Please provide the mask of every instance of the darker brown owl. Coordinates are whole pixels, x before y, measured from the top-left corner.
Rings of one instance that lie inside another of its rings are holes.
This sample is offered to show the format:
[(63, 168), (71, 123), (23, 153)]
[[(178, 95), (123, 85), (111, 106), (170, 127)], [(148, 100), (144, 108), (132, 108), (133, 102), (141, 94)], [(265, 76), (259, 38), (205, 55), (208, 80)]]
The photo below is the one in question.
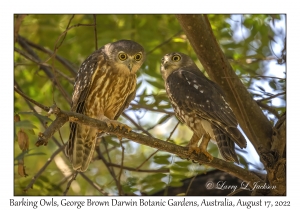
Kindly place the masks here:
[[(185, 123), (194, 133), (189, 144), (189, 153), (195, 151), (198, 153), (203, 152), (211, 161), (212, 157), (207, 151), (207, 144), (211, 140), (216, 143), (223, 158), (228, 161), (233, 161), (239, 163), (235, 150), (235, 143), (241, 148), (246, 148), (247, 143), (244, 137), (237, 128), (238, 124), (235, 116), (225, 99), (222, 91), (219, 86), (207, 78), (199, 69), (190, 57), (182, 53), (176, 53), (167, 54), (162, 58), (161, 69), (161, 73), (165, 83), (166, 91), (176, 114), (182, 123)], [(198, 142), (201, 141), (199, 148), (198, 146)]]

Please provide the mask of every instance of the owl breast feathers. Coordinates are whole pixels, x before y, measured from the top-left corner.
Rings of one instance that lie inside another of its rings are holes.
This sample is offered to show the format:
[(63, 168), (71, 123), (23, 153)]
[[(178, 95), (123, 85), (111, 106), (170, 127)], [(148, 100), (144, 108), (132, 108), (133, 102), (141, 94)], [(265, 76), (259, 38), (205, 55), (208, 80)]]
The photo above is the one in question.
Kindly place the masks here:
[(205, 77), (190, 57), (182, 53), (171, 53), (165, 55), (162, 60), (161, 69), (162, 76), (165, 82), (166, 91), (173, 107), (176, 115), (182, 123), (185, 123), (194, 133), (192, 139), (195, 140), (195, 138), (203, 140), (205, 134), (216, 143), (223, 158), (228, 161), (239, 162), (234, 148), (236, 143), (240, 148), (246, 148), (246, 140), (237, 128), (238, 124), (236, 118), (227, 102), (226, 101), (222, 92), (218, 85)]

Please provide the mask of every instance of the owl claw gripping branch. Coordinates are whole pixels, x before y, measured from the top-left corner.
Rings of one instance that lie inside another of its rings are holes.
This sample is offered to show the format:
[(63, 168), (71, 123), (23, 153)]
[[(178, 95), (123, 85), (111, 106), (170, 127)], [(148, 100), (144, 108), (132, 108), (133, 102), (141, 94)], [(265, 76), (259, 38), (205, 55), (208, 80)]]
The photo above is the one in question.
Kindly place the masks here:
[[(216, 143), (223, 158), (228, 161), (232, 161), (239, 163), (237, 155), (235, 151), (235, 144), (237, 144), (241, 149), (246, 148), (247, 143), (244, 137), (240, 132), (237, 127), (238, 124), (235, 116), (227, 102), (225, 101), (225, 97), (219, 86), (207, 78), (203, 74), (196, 65), (191, 58), (184, 54), (175, 52), (175, 53), (166, 54), (162, 59), (161, 68), (161, 73), (164, 80), (167, 94), (174, 109), (176, 115), (182, 123), (186, 123), (187, 125), (194, 133), (189, 144), (189, 152), (190, 154), (195, 151), (197, 153), (202, 153), (211, 161), (212, 157), (207, 151), (208, 142), (212, 139), (214, 143)], [(199, 141), (201, 142), (198, 149), (197, 146)]]
[[(71, 111), (83, 114), (92, 118), (105, 121), (108, 127), (114, 130), (118, 127), (122, 130), (126, 130), (126, 132), (130, 132), (131, 128), (123, 124), (116, 121), (135, 96), (136, 90), (136, 73), (143, 63), (145, 59), (145, 53), (143, 47), (139, 44), (133, 41), (127, 40), (121, 40), (116, 42), (107, 44), (94, 52), (81, 64), (75, 81), (72, 102)], [(104, 133), (95, 128), (88, 126), (71, 122), (70, 127), (71, 132), (69, 138), (65, 151), (71, 162), (74, 170), (81, 171), (86, 171), (92, 158), (96, 143), (96, 139)]]

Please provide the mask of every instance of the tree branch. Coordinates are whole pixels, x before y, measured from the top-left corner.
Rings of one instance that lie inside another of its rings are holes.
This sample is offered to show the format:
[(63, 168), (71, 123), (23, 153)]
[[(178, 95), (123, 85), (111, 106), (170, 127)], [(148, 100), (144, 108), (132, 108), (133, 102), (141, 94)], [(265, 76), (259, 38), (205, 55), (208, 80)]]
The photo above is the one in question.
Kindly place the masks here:
[(268, 110), (268, 111), (274, 115), (275, 117), (279, 118), (280, 116), (277, 111), (273, 108), (269, 106), (268, 105), (263, 103), (259, 101), (256, 101), (258, 105), (264, 109)]
[(103, 132), (129, 139), (135, 142), (177, 155), (183, 159), (190, 159), (201, 164), (205, 164), (215, 168), (219, 169), (237, 177), (245, 181), (249, 182), (249, 186), (252, 186), (253, 182), (262, 181), (258, 176), (252, 173), (233, 164), (217, 158), (213, 158), (213, 160), (209, 162), (206, 156), (202, 154), (197, 155), (193, 153), (194, 154), (189, 154), (188, 149), (189, 148), (176, 145), (156, 138), (133, 132), (134, 131), (127, 132), (118, 128), (120, 127), (114, 128), (108, 127), (106, 123), (102, 121), (96, 119), (90, 118), (86, 116), (81, 114), (68, 111), (64, 111), (60, 110), (57, 106), (53, 105), (51, 108), (51, 112), (56, 115), (56, 118), (50, 126), (46, 129), (44, 133), (40, 133), (38, 136), (38, 141), (36, 142), (36, 146), (47, 145), (49, 138), (68, 121), (74, 122), (94, 127)]
[[(44, 65), (40, 65), (40, 69), (42, 69), (52, 82), (57, 88), (61, 93), (67, 101), (70, 105), (71, 103), (71, 98), (69, 95), (61, 85), (61, 84), (57, 82), (54, 76), (49, 68)], [(27, 43), (20, 37), (18, 37), (18, 42), (21, 46), (22, 48), (26, 50), (26, 51), (30, 56), (30, 57), (36, 61), (36, 63), (42, 63), (40, 59), (37, 55)]]
[(36, 146), (47, 145), (48, 140), (55, 131), (59, 129), (62, 125), (68, 121), (74, 122), (94, 127), (106, 133), (110, 133), (110, 134), (129, 139), (135, 142), (155, 148), (164, 151), (175, 154), (184, 159), (190, 159), (199, 163), (200, 164), (206, 164), (212, 167), (222, 170), (239, 178), (250, 183), (250, 185), (258, 181), (262, 181), (258, 176), (231, 163), (215, 158), (210, 162), (205, 155), (201, 154), (200, 155), (192, 154), (190, 155), (188, 152), (188, 148), (179, 146), (156, 138), (151, 137), (131, 131), (128, 133), (125, 131), (119, 129), (119, 127), (115, 128), (108, 127), (106, 123), (102, 121), (91, 118), (81, 114), (67, 111), (63, 111), (56, 107), (54, 113), (57, 117), (56, 119), (49, 127), (44, 133), (40, 134), (36, 143)]
[(221, 87), (225, 94), (227, 100), (236, 116), (239, 123), (259, 154), (263, 153), (262, 152), (261, 148), (267, 152), (271, 147), (272, 128), (271, 124), (265, 116), (262, 111), (250, 95), (240, 80), (236, 75), (218, 44), (215, 38), (206, 15), (176, 15), (177, 18), (180, 24), (188, 38), (197, 56), (210, 77), (214, 81)]
[[(77, 69), (72, 66), (72, 64), (70, 64), (68, 60), (66, 60), (62, 57), (58, 55), (55, 55), (55, 59), (59, 61), (62, 65), (66, 67), (72, 75), (74, 77), (75, 77), (77, 73)], [(20, 38), (30, 46), (40, 51), (49, 54), (47, 55), (52, 55), (54, 52), (39, 45), (34, 43), (19, 35)]]
[(168, 169), (160, 169), (156, 170), (142, 169), (134, 168), (126, 166), (122, 166), (114, 163), (108, 163), (108, 166), (112, 166), (114, 167), (121, 168), (121, 167), (126, 170), (134, 172), (139, 172), (154, 173), (168, 173), (171, 171)]

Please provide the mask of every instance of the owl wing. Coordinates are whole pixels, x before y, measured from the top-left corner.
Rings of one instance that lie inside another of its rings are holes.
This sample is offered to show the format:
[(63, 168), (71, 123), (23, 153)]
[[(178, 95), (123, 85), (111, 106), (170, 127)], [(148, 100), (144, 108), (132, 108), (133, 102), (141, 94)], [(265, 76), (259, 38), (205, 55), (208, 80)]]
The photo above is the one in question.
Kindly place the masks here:
[(192, 69), (186, 70), (182, 68), (171, 73), (167, 79), (167, 82), (172, 89), (170, 89), (173, 98), (179, 106), (192, 111), (199, 117), (208, 121), (214, 126), (217, 127), (227, 134), (242, 148), (246, 147), (246, 141), (242, 135), (237, 128), (238, 123), (231, 109), (225, 100), (223, 96), (222, 90), (214, 83), (205, 77), (199, 69)]
[(77, 76), (75, 80), (74, 89), (72, 99), (71, 111), (74, 111), (78, 113), (83, 113), (84, 105), (84, 103), (87, 97), (91, 87), (94, 73), (96, 70), (98, 66), (103, 66), (103, 64), (100, 64), (105, 62), (105, 56), (103, 52), (103, 48), (101, 48), (90, 55), (81, 65), (78, 72)]
[[(86, 99), (87, 99), (90, 89), (92, 85), (93, 77), (94, 73), (99, 66), (103, 66), (105, 61), (105, 56), (103, 52), (103, 48), (100, 48), (100, 49), (91, 54), (81, 65), (78, 72), (77, 76), (75, 80), (74, 89), (72, 98), (71, 111), (83, 114)], [(72, 158), (72, 150), (77, 127), (77, 123), (71, 122), (70, 123), (70, 134), (69, 138), (68, 145), (65, 150), (67, 155)]]

